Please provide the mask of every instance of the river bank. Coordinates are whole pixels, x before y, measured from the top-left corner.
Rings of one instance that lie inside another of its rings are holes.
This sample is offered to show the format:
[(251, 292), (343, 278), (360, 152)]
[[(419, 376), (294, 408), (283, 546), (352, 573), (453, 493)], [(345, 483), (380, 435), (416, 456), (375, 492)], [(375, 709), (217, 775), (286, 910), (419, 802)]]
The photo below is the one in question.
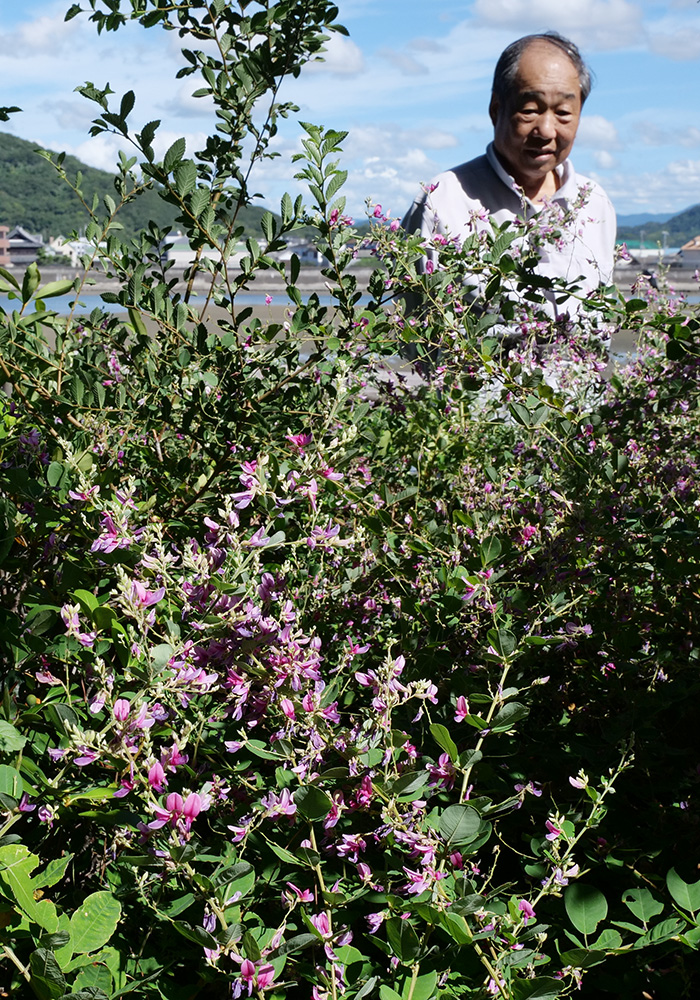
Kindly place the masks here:
[[(258, 271), (248, 284), (249, 293), (262, 296), (286, 295), (285, 281), (276, 271)], [(305, 265), (300, 268), (297, 286), (302, 294), (328, 294), (328, 281), (321, 273), (320, 267)], [(691, 267), (670, 269), (666, 278), (677, 294), (697, 295), (700, 290), (698, 280), (693, 277), (694, 271)], [(84, 274), (84, 270), (67, 267), (51, 267), (44, 264), (41, 268), (42, 282), (61, 280), (74, 280)], [(640, 276), (641, 267), (626, 265), (615, 268), (614, 283), (627, 294)], [(93, 270), (88, 277), (90, 293), (96, 295), (120, 289), (119, 282)], [(360, 288), (366, 287), (374, 268), (358, 265), (352, 269)], [(192, 290), (195, 295), (205, 295), (210, 287), (205, 275), (198, 275), (193, 283)], [(168, 273), (169, 279), (177, 278), (177, 291), (184, 292), (187, 286), (181, 270), (171, 269)], [(233, 279), (240, 275), (240, 271), (232, 268), (231, 275)]]

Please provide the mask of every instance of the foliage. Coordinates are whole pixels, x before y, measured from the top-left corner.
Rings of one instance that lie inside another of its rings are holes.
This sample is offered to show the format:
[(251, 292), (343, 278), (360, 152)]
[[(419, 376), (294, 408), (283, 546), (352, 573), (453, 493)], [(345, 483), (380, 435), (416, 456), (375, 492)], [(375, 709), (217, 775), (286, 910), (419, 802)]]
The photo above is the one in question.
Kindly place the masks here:
[[(81, 232), (91, 219), (83, 204), (47, 159), (39, 154), (36, 145), (4, 131), (0, 136), (0, 201), (2, 205), (1, 223), (10, 227), (21, 225), (30, 232), (53, 236)], [(139, 198), (125, 203), (118, 214), (125, 238), (133, 237), (151, 221), (162, 228), (173, 225), (177, 213), (172, 206), (167, 205), (155, 189), (144, 190)], [(106, 171), (85, 165), (75, 157), (67, 155), (61, 161), (67, 176), (73, 181), (79, 176), (78, 187), (82, 190), (86, 203), (91, 207), (95, 196), (101, 205), (105, 196), (114, 198), (114, 177)], [(244, 214), (242, 219), (248, 236), (257, 231), (263, 210), (251, 205)], [(59, 154), (50, 153), (54, 160)]]
[[(185, 73), (200, 71), (223, 131), (193, 160), (179, 141), (157, 162), (151, 125), (132, 131), (128, 95), (111, 111), (108, 89), (84, 88), (100, 109), (94, 128), (127, 134), (200, 255), (196, 268), (212, 278), (207, 306), (195, 310), (162, 269), (155, 224), (129, 244), (112, 225), (117, 205), (92, 221), (96, 257), (119, 279), (123, 315), (58, 316), (49, 305), (73, 283), (43, 283), (36, 264), (19, 281), (1, 272), (16, 309), (3, 316), (0, 364), (11, 390), (4, 402), (1, 445), (0, 647), (5, 660), (0, 732), (0, 937), (13, 996), (92, 998), (262, 996), (402, 999), (558, 997), (581, 985), (590, 996), (692, 996), (699, 940), (694, 702), (698, 692), (694, 596), (698, 586), (698, 317), (687, 309), (640, 294), (626, 303), (612, 287), (581, 303), (578, 323), (555, 329), (541, 308), (551, 294), (578, 297), (575, 287), (538, 287), (532, 269), (543, 241), (561, 239), (560, 221), (546, 214), (520, 228), (481, 229), (461, 247), (444, 240), (437, 269), (425, 274), (423, 241), (370, 205), (378, 262), (365, 299), (350, 269), (357, 240), (342, 199), (341, 133), (306, 124), (297, 169), (310, 188), (311, 210), (283, 198), (279, 218), (267, 213), (238, 270), (229, 266), (230, 249), (241, 238), (240, 213), (252, 200), (248, 167), (267, 155), (280, 113), (278, 82), (318, 52), (338, 13), (326, 0), (228, 4), (89, 3), (99, 30), (116, 30), (127, 15), (198, 40), (204, 51), (184, 50)], [(300, 294), (298, 259), (283, 265), (270, 255), (296, 227), (314, 225), (334, 306)], [(257, 271), (275, 268), (284, 278), (291, 306), (285, 323), (264, 324), (236, 300)], [(600, 338), (613, 327), (635, 330), (641, 340), (638, 360), (604, 380)], [(395, 373), (397, 346), (415, 350), (420, 380)], [(256, 144), (246, 167), (243, 138), (252, 132)], [(226, 320), (211, 320), (209, 303), (225, 307)], [(121, 160), (124, 185), (135, 164)]]

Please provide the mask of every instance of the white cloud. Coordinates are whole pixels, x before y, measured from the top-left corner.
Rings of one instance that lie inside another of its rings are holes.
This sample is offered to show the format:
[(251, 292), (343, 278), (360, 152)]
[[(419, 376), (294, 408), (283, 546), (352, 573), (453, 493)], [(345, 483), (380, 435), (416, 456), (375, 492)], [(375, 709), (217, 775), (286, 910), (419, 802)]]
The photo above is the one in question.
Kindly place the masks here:
[(76, 20), (65, 22), (63, 13), (55, 16), (43, 15), (20, 24), (13, 31), (0, 33), (0, 53), (4, 59), (25, 60), (37, 55), (45, 55), (54, 58), (68, 53), (73, 48), (76, 36), (81, 33), (81, 25)]
[(616, 49), (636, 42), (640, 39), (642, 31), (642, 13), (639, 5), (626, 0), (568, 0), (564, 3), (560, 0), (475, 0), (474, 13), (482, 23), (507, 27), (514, 32), (520, 30), (524, 33), (529, 33), (547, 28), (557, 30), (573, 37), (576, 42), (587, 48), (602, 50)]
[(197, 78), (189, 78), (179, 86), (171, 98), (158, 106), (163, 110), (178, 119), (184, 117), (190, 118), (194, 117), (211, 116), (214, 109), (214, 103), (212, 97), (194, 97), (193, 92), (200, 88), (201, 81)]
[(431, 38), (420, 37), (414, 39), (408, 43), (408, 47), (421, 51), (433, 53), (441, 53), (447, 51), (447, 47), (443, 44)]
[(607, 149), (619, 147), (619, 140), (616, 126), (610, 121), (601, 115), (584, 115), (580, 122), (576, 141), (577, 145), (593, 148), (605, 147)]
[[(121, 137), (110, 134), (104, 134), (88, 139), (74, 147), (62, 146), (63, 150), (74, 155), (87, 165), (115, 174), (119, 150), (123, 150), (129, 157), (138, 155), (134, 147)], [(206, 133), (202, 132), (185, 133), (167, 130), (157, 131), (153, 144), (154, 151), (157, 159), (161, 158), (176, 139), (184, 136), (186, 143), (186, 155), (191, 157), (198, 150), (202, 149), (206, 141)], [(139, 162), (143, 158), (139, 156)]]
[(94, 116), (90, 106), (84, 100), (46, 100), (39, 105), (39, 110), (47, 112), (62, 129), (87, 131)]
[(696, 146), (700, 146), (700, 129), (694, 127), (690, 127), (676, 136), (676, 139), (682, 146), (691, 148)]
[(603, 150), (594, 152), (593, 156), (597, 166), (601, 169), (607, 170), (612, 169), (617, 165), (617, 160), (607, 151)]
[[(693, 126), (682, 128), (668, 127), (663, 129), (654, 122), (647, 120), (636, 120), (631, 122), (631, 129), (636, 140), (647, 146), (654, 147), (670, 146), (674, 147), (679, 146), (687, 148), (693, 148), (700, 145), (700, 129)], [(657, 117), (663, 117), (662, 112), (656, 112)]]
[(388, 48), (384, 48), (377, 52), (378, 56), (386, 60), (394, 66), (402, 75), (407, 76), (425, 75), (430, 72), (425, 65), (417, 60), (409, 54), (397, 51)]
[(628, 171), (606, 176), (604, 183), (605, 189), (614, 202), (619, 212), (630, 212), (640, 209), (646, 209), (658, 212), (667, 211), (676, 212), (679, 204), (689, 205), (698, 203), (698, 191), (700, 191), (700, 160), (676, 160), (658, 171), (635, 174)]
[(700, 58), (700, 30), (685, 26), (671, 32), (662, 32), (655, 30), (649, 31), (649, 47), (652, 52), (674, 60), (685, 61), (692, 61)]
[(361, 49), (350, 39), (344, 36), (332, 34), (324, 45), (323, 60), (309, 63), (306, 72), (324, 72), (342, 76), (356, 76), (365, 70), (365, 60)]

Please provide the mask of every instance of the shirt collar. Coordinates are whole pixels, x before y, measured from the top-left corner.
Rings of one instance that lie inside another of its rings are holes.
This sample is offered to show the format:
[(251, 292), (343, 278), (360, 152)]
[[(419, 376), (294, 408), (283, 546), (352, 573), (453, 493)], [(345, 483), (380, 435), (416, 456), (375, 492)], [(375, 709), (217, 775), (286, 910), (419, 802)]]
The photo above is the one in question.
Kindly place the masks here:
[[(573, 202), (578, 194), (578, 186), (575, 180), (575, 170), (568, 157), (563, 163), (558, 165), (555, 169), (559, 179), (559, 187), (552, 201), (562, 201), (568, 203)], [(492, 168), (501, 181), (519, 197), (535, 207), (540, 207), (524, 195), (523, 191), (503, 166), (496, 152), (494, 144), (492, 141), (487, 147), (486, 156)]]

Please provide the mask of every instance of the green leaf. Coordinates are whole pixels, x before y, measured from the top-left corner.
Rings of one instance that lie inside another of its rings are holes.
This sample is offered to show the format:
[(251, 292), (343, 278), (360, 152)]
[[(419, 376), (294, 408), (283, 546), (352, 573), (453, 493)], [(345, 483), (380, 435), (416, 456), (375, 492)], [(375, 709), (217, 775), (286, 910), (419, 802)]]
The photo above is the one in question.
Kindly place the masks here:
[(504, 706), (497, 714), (493, 720), (490, 728), (494, 732), (504, 732), (512, 729), (516, 723), (524, 718), (529, 714), (529, 710), (525, 705), (515, 702), (511, 702)]
[(411, 976), (407, 976), (405, 984), (402, 992), (402, 1000), (407, 1000), (410, 994), (411, 1000), (431, 1000), (435, 995), (437, 987), (438, 977), (437, 972), (430, 972), (420, 976), (414, 982)]
[(561, 954), (560, 958), (563, 965), (584, 969), (602, 963), (606, 958), (605, 951), (581, 948), (570, 950)]
[(98, 950), (109, 941), (115, 931), (121, 915), (121, 904), (108, 891), (99, 891), (88, 896), (79, 909), (74, 912), (71, 918), (71, 940), (74, 954), (86, 953)]
[[(72, 992), (64, 996), (61, 1000), (109, 1000), (108, 996), (102, 989), (95, 987), (87, 987), (76, 992)], [(161, 973), (157, 973), (146, 978), (140, 978), (130, 987), (119, 992), (115, 997), (120, 996), (124, 993), (129, 992), (134, 988), (139, 988), (144, 983), (155, 978)]]
[(694, 883), (686, 883), (678, 874), (674, 867), (668, 871), (666, 881), (667, 887), (674, 901), (683, 909), (688, 910), (693, 913), (700, 910), (700, 880)]
[(44, 871), (33, 877), (33, 885), (37, 888), (45, 888), (53, 886), (61, 880), (64, 876), (67, 868), (73, 857), (71, 853), (62, 858), (53, 860), (49, 862)]
[(390, 795), (397, 797), (406, 797), (411, 796), (414, 798), (425, 788), (430, 776), (428, 770), (423, 770), (418, 772), (409, 771), (401, 775), (394, 781), (390, 784)]
[(479, 834), (481, 823), (481, 818), (476, 810), (465, 804), (455, 804), (446, 808), (440, 817), (439, 824), (439, 831), (448, 846), (466, 844), (474, 840)]
[(451, 761), (456, 763), (459, 758), (459, 754), (458, 749), (445, 726), (437, 723), (430, 724), (430, 731), (435, 741), (449, 756)]
[(539, 977), (532, 980), (516, 980), (511, 983), (511, 988), (513, 1000), (555, 1000), (560, 994), (562, 986), (561, 982), (550, 977)]
[(73, 590), (73, 594), (81, 606), (82, 610), (90, 614), (99, 607), (99, 600), (92, 592), (82, 589)]
[(380, 1000), (402, 1000), (401, 996), (395, 991), (390, 987), (386, 985), (382, 985), (379, 992)]
[(273, 953), (275, 957), (293, 953), (299, 951), (312, 945), (318, 944), (318, 936), (308, 933), (302, 933), (290, 938), (282, 943), (277, 950)]
[(65, 468), (61, 462), (52, 461), (48, 467), (46, 475), (48, 484), (54, 488), (58, 486), (65, 472)]
[(408, 920), (396, 916), (386, 921), (387, 939), (395, 955), (405, 964), (411, 964), (416, 958), (420, 949), (420, 943), (415, 931)]
[(489, 641), (493, 647), (504, 659), (510, 657), (515, 650), (517, 645), (516, 637), (509, 631), (505, 629), (492, 629), (487, 634)]
[(313, 821), (325, 818), (332, 808), (332, 802), (329, 796), (315, 785), (306, 785), (296, 791), (292, 797), (301, 816)]
[(622, 945), (622, 938), (618, 931), (611, 928), (605, 928), (594, 942), (591, 943), (594, 950), (600, 950), (609, 951), (619, 949)]
[(260, 961), (261, 955), (260, 946), (253, 935), (250, 931), (246, 931), (242, 939), (242, 946), (247, 958), (254, 962)]
[(0, 753), (6, 753), (13, 754), (21, 750), (26, 745), (26, 739), (12, 724), (0, 719)]
[(76, 977), (73, 984), (74, 989), (79, 990), (90, 988), (102, 990), (109, 995), (112, 990), (113, 981), (111, 972), (105, 964), (101, 962), (95, 961), (82, 968)]
[(245, 748), (258, 757), (262, 759), (273, 760), (282, 760), (284, 755), (269, 750), (263, 742), (259, 740), (248, 740), (245, 745)]
[(217, 949), (218, 943), (215, 937), (204, 928), (198, 925), (191, 925), (188, 921), (176, 920), (171, 924), (178, 932), (182, 936), (200, 946), (213, 950)]
[(47, 949), (38, 949), (30, 955), (31, 986), (39, 1000), (57, 1000), (65, 994), (66, 982), (53, 952)]
[(608, 910), (607, 902), (604, 895), (595, 887), (581, 883), (575, 883), (565, 890), (564, 897), (566, 911), (572, 923), (577, 930), (586, 935), (594, 932), (600, 921), (606, 917)]
[(463, 915), (447, 911), (439, 914), (439, 923), (458, 945), (463, 946), (471, 943), (473, 936)]
[(25, 305), (29, 301), (39, 285), (40, 281), (40, 274), (39, 269), (36, 263), (31, 263), (25, 272), (22, 285), (22, 301)]
[(18, 801), (20, 800), (24, 791), (24, 784), (21, 774), (15, 769), (7, 765), (0, 765), (0, 792)]
[(35, 294), (35, 299), (42, 299), (59, 296), (66, 294), (72, 290), (74, 286), (74, 280), (67, 279), (49, 282), (38, 289)]
[(186, 149), (186, 142), (184, 138), (180, 137), (171, 145), (165, 154), (163, 162), (164, 172), (169, 173), (182, 159)]
[(197, 169), (195, 163), (191, 160), (183, 160), (175, 166), (174, 173), (175, 183), (177, 192), (180, 197), (184, 197), (193, 191), (195, 187), (197, 178)]
[(480, 550), (482, 565), (485, 567), (496, 560), (501, 554), (502, 550), (502, 546), (500, 541), (497, 537), (492, 535), (485, 538), (481, 543)]
[(1, 276), (12, 285), (15, 289), (19, 291), (19, 285), (17, 281), (15, 276), (9, 271), (3, 267), (0, 267), (0, 276)]
[(625, 904), (636, 917), (646, 923), (653, 917), (663, 912), (664, 906), (663, 902), (658, 901), (647, 888), (629, 890), (623, 893), (622, 900)]

